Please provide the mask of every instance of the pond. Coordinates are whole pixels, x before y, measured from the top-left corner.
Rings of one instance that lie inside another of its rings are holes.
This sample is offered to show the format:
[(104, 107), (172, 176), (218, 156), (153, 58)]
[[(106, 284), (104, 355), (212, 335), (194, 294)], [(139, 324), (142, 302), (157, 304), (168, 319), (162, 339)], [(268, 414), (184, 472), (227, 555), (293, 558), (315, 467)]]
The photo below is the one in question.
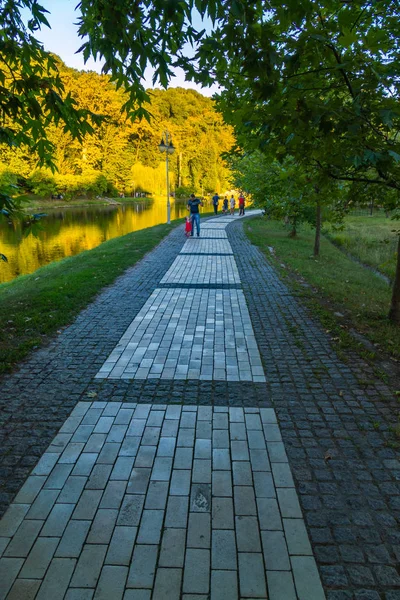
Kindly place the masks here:
[[(20, 275), (31, 273), (42, 266), (69, 256), (75, 255), (85, 250), (89, 250), (110, 239), (162, 223), (166, 223), (166, 200), (158, 198), (129, 202), (116, 205), (95, 205), (83, 207), (66, 207), (54, 209), (46, 209), (46, 216), (33, 226), (28, 228), (21, 222), (9, 222), (4, 218), (0, 219), (0, 252), (7, 256), (8, 262), (0, 261), (0, 283), (11, 280)], [(187, 216), (186, 202), (171, 200), (171, 219)], [(209, 206), (201, 210), (212, 210)]]

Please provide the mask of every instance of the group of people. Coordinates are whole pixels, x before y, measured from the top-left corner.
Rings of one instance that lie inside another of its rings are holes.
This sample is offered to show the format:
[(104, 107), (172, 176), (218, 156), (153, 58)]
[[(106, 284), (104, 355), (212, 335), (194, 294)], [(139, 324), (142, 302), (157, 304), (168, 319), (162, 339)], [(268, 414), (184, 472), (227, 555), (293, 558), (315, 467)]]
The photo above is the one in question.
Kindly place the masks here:
[[(194, 235), (195, 226), (198, 238), (200, 235), (200, 214), (199, 207), (203, 206), (203, 202), (193, 194), (191, 194), (187, 207), (190, 212), (190, 216), (186, 218), (185, 229), (185, 235), (188, 237)], [(238, 200), (239, 208), (239, 216), (243, 216), (245, 213), (245, 199), (242, 193), (241, 193)], [(220, 198), (216, 192), (212, 199), (215, 216), (218, 214), (218, 206)], [(233, 193), (229, 201), (230, 213), (233, 217), (235, 213), (235, 208), (236, 202)], [(228, 211), (228, 198), (226, 195), (223, 201), (223, 212), (225, 215)]]
[[(224, 197), (222, 208), (223, 213), (226, 214), (228, 213), (228, 204), (229, 206), (229, 211), (232, 216), (235, 214), (236, 201), (233, 193), (229, 201), (227, 196)], [(243, 216), (245, 213), (245, 199), (242, 193), (241, 193), (238, 200), (239, 208), (239, 216)], [(218, 207), (220, 199), (219, 195), (217, 193), (213, 196), (212, 201), (215, 215), (218, 213)]]

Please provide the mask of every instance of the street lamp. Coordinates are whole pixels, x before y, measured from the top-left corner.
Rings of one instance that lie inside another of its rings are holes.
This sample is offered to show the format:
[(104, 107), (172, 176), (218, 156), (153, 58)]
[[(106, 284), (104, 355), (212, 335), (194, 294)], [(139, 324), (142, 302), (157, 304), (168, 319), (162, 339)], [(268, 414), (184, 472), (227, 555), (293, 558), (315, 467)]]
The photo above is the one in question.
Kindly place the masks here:
[[(171, 136), (168, 131), (164, 131), (164, 135), (159, 146), (159, 150), (163, 153), (164, 151), (166, 155), (166, 173), (167, 195), (167, 222), (169, 225), (171, 221), (170, 216), (170, 200), (169, 177), (169, 155), (172, 155), (175, 149), (172, 143)], [(165, 141), (163, 140), (165, 136)]]

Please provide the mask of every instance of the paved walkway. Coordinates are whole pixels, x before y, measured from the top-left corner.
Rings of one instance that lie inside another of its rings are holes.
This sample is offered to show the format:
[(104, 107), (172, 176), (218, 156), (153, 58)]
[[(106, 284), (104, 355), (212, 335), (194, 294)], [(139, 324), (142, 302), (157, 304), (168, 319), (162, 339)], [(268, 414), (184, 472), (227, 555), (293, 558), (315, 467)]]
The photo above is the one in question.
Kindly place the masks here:
[(344, 364), (334, 355), (327, 335), (314, 323), (259, 253), (243, 235), (239, 218), (220, 217), (203, 221), (201, 238), (183, 240), (181, 230), (173, 232), (160, 246), (103, 293), (49, 348), (39, 351), (13, 375), (5, 379), (0, 390), (2, 417), (1, 501), (4, 508), (13, 500), (0, 525), (0, 598), (52, 600), (266, 599), (275, 600), (395, 600), (400, 598), (400, 580), (396, 566), (400, 540), (397, 524), (400, 512), (399, 465), (397, 454), (388, 444), (397, 406), (388, 389), (357, 356)]

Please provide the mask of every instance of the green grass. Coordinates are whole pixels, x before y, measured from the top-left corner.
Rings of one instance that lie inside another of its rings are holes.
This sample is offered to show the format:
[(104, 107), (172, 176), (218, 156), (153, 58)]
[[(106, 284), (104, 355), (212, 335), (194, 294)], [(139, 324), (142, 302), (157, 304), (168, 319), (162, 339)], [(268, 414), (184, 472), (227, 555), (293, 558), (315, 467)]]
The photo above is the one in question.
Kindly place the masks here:
[[(324, 326), (332, 332), (341, 347), (357, 347), (363, 354), (366, 350), (348, 332), (348, 327), (352, 326), (384, 350), (390, 352), (395, 358), (400, 358), (400, 328), (391, 324), (387, 318), (390, 303), (391, 289), (385, 282), (363, 266), (354, 262), (325, 238), (321, 238), (321, 256), (317, 260), (312, 257), (314, 231), (307, 226), (302, 227), (296, 239), (290, 239), (286, 230), (281, 223), (258, 217), (244, 224), (245, 230), (252, 243), (260, 247), (268, 259), (273, 262), (287, 282), (309, 305), (322, 322)], [(344, 314), (344, 319), (334, 317), (334, 311)], [(268, 247), (274, 247), (275, 256), (270, 253)], [(302, 286), (302, 279), (313, 287)], [(369, 357), (373, 358), (373, 352), (368, 352)], [(288, 267), (283, 269), (281, 262)]]
[(32, 350), (42, 345), (62, 327), (68, 325), (81, 310), (106, 286), (110, 284), (129, 267), (133, 265), (158, 244), (183, 218), (175, 221), (170, 225), (160, 225), (139, 231), (108, 241), (93, 249), (43, 267), (31, 274), (0, 285), (0, 373), (10, 371), (12, 367)]
[(386, 217), (383, 213), (372, 216), (350, 216), (345, 219), (343, 231), (335, 231), (332, 226), (328, 226), (327, 231), (329, 237), (339, 246), (362, 262), (376, 269), (388, 277), (393, 281), (395, 274), (397, 237), (393, 230), (398, 230), (400, 226), (398, 222)]

